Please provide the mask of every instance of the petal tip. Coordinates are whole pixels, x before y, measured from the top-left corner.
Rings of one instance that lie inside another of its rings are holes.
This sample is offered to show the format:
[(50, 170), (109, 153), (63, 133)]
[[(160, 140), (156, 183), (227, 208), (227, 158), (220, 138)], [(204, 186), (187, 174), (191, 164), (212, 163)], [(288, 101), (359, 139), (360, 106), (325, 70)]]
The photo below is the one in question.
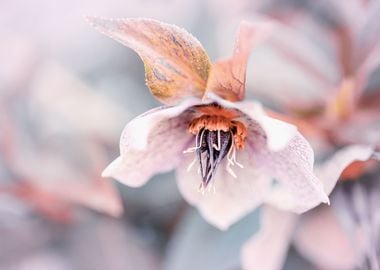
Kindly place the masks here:
[(100, 32), (106, 35), (110, 35), (112, 33), (119, 27), (121, 20), (122, 19), (112, 19), (99, 16), (89, 15), (87, 15), (83, 17), (90, 25)]
[(109, 178), (114, 177), (115, 173), (115, 171), (117, 171), (121, 161), (121, 157), (119, 157), (112, 162), (105, 168), (101, 174), (102, 177), (105, 178)]

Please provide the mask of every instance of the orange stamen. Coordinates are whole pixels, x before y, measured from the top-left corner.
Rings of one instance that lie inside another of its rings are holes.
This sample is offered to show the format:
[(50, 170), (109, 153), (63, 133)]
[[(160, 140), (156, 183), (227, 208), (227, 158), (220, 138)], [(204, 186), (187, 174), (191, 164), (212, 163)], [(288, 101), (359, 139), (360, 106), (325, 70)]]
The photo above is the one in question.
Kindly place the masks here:
[(248, 132), (245, 126), (241, 121), (232, 120), (240, 115), (237, 111), (220, 107), (220, 106), (209, 105), (196, 108), (202, 113), (202, 115), (192, 120), (189, 125), (189, 132), (195, 135), (199, 133), (202, 129), (206, 129), (212, 131), (218, 131), (218, 130), (226, 132), (231, 130), (233, 134), (234, 141), (235, 147), (239, 150), (244, 148), (245, 142)]

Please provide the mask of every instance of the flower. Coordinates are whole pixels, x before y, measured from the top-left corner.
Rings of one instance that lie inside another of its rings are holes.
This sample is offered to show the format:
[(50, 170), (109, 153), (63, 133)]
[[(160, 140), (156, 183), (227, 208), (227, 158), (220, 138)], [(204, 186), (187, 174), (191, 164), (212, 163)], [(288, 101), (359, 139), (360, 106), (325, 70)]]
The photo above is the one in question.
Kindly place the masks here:
[[(371, 269), (378, 269), (380, 261), (378, 231), (379, 226), (376, 208), (378, 204), (376, 197), (380, 191), (378, 184), (379, 162), (379, 154), (375, 151), (380, 145), (380, 137), (378, 121), (380, 112), (378, 108), (380, 93), (379, 88), (370, 79), (380, 64), (378, 39), (371, 39), (369, 31), (378, 31), (378, 21), (376, 17), (380, 10), (379, 2), (350, 1), (346, 4), (339, 1), (325, 1), (316, 3), (320, 9), (311, 9), (309, 16), (296, 16), (296, 19), (304, 19), (310, 23), (310, 15), (314, 16), (313, 28), (328, 34), (323, 36), (333, 37), (327, 42), (335, 49), (334, 65), (326, 66), (326, 71), (337, 70), (336, 78), (323, 77), (316, 64), (294, 51), (300, 47), (278, 46), (274, 47), (291, 63), (298, 65), (302, 71), (315, 79), (321, 87), (322, 99), (309, 94), (309, 102), (287, 102), (283, 107), (283, 118), (297, 125), (309, 139), (318, 141), (320, 147), (315, 149), (324, 155), (333, 153), (332, 157), (322, 164), (316, 165), (315, 173), (323, 183), (325, 192), (331, 195), (331, 208), (321, 205), (302, 215), (296, 216), (290, 212), (293, 202), (280, 188), (271, 200), (277, 209), (267, 207), (263, 212), (262, 228), (259, 233), (253, 236), (245, 245), (242, 252), (242, 262), (245, 269), (281, 269), (289, 246), (293, 242), (298, 252), (322, 269), (354, 269), (368, 266)], [(272, 14), (287, 24), (291, 24), (292, 18), (283, 15), (272, 5)], [(321, 54), (315, 41), (308, 46), (309, 56)], [(281, 221), (284, 226), (280, 229), (273, 225)], [(300, 87), (298, 91), (300, 97), (305, 90)], [(271, 253), (271, 262), (265, 259)], [(297, 35), (302, 40), (308, 36)], [(357, 16), (358, 11), (366, 15)], [(330, 10), (339, 11), (338, 15)], [(326, 24), (322, 26), (316, 22)]]
[(169, 171), (176, 168), (176, 176), (179, 190), (187, 201), (198, 208), (207, 221), (221, 229), (226, 229), (233, 223), (266, 200), (273, 187), (272, 183), (275, 178), (280, 186), (286, 187), (295, 202), (293, 211), (303, 212), (313, 205), (329, 201), (313, 171), (313, 152), (309, 144), (294, 126), (268, 116), (258, 102), (243, 101), (244, 95), (246, 65), (250, 48), (262, 41), (269, 33), (270, 25), (263, 23), (252, 24), (244, 22), (240, 26), (233, 56), (229, 59), (211, 64), (206, 52), (198, 41), (186, 31), (175, 26), (148, 19), (106, 19), (90, 16), (88, 20), (96, 29), (136, 51), (143, 60), (145, 67), (147, 85), (154, 96), (165, 105), (151, 110), (137, 117), (127, 124), (121, 135), (120, 144), (120, 156), (111, 163), (103, 172), (103, 176), (115, 178), (128, 186), (137, 187), (143, 185), (155, 174)]

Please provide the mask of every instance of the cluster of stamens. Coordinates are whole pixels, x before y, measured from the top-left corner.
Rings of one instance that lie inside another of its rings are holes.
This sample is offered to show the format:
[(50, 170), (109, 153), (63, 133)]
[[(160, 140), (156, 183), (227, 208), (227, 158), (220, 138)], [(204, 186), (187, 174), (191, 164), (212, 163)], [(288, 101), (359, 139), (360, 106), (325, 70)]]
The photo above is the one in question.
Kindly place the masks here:
[(202, 181), (200, 185), (200, 190), (203, 194), (206, 189), (215, 191), (215, 187), (212, 183), (218, 166), (224, 158), (227, 158), (226, 171), (235, 178), (237, 177), (231, 167), (232, 166), (236, 165), (243, 168), (243, 165), (236, 161), (236, 151), (244, 148), (245, 139), (247, 135), (247, 131), (243, 123), (232, 119), (237, 115), (234, 113), (230, 113), (225, 109), (218, 107), (209, 107), (203, 110), (206, 113), (192, 120), (189, 125), (188, 131), (195, 135), (195, 147), (192, 147), (184, 151), (184, 153), (191, 153), (195, 152), (196, 156), (189, 166), (188, 168), (189, 172), (194, 165), (198, 160), (199, 164), (198, 171), (202, 178)]

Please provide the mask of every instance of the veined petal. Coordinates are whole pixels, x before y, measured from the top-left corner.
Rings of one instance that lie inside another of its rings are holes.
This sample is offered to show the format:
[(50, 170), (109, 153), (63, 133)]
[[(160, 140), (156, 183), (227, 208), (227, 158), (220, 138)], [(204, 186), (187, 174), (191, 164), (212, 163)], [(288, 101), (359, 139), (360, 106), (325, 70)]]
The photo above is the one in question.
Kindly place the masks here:
[(240, 24), (237, 36), (233, 55), (231, 58), (224, 60), (220, 60), (213, 64), (211, 70), (207, 85), (207, 89), (216, 93), (220, 96), (227, 100), (234, 101), (243, 100), (245, 92), (246, 70), (249, 54), (252, 49), (253, 49), (270, 35), (272, 28), (272, 24), (267, 21), (250, 22), (244, 21)]
[(266, 205), (262, 210), (261, 227), (260, 231), (249, 239), (243, 246), (241, 255), (242, 263), (242, 268), (245, 270), (254, 270), (258, 269), (273, 270), (278, 270), (282, 269), (290, 243), (291, 242), (295, 224), (298, 219), (297, 215), (287, 212), (280, 211)]
[(343, 270), (354, 269), (357, 265), (359, 259), (358, 256), (360, 254), (354, 247), (354, 245), (359, 244), (350, 242), (350, 238), (355, 236), (348, 236), (339, 222), (336, 216), (329, 207), (321, 206), (302, 216), (300, 223), (298, 225), (294, 239), (295, 246), (299, 252), (312, 262), (324, 269), (336, 269)]
[[(315, 168), (315, 174), (322, 183), (323, 184), (323, 188), (326, 194), (330, 194), (344, 169), (348, 166), (355, 161), (365, 161), (372, 157), (373, 152), (373, 148), (368, 146), (358, 145), (353, 145), (344, 148), (339, 151), (333, 156), (328, 160), (321, 165)], [(278, 207), (283, 210), (287, 210), (290, 211), (297, 208), (297, 204), (296, 198), (289, 193), (287, 189), (286, 189), (281, 186), (277, 186), (272, 190), (270, 198), (269, 196), (268, 202)], [(315, 203), (311, 203), (309, 209), (319, 204), (318, 202), (313, 202)]]
[(120, 143), (120, 151), (121, 155), (105, 169), (102, 175), (105, 177), (113, 177), (125, 184), (130, 186), (137, 187), (146, 183), (153, 174), (169, 171), (175, 167), (182, 156), (182, 152), (192, 139), (192, 135), (187, 132), (188, 119), (189, 115), (183, 112), (200, 101), (192, 100), (188, 100), (177, 106), (171, 107), (165, 107), (154, 109), (136, 118), (127, 124), (121, 136)]
[(278, 181), (279, 186), (274, 187), (273, 194), (268, 198), (268, 202), (282, 209), (290, 210), (297, 213), (301, 213), (306, 211), (322, 202), (329, 203), (329, 199), (323, 189), (323, 185), (315, 175), (313, 171), (314, 155), (312, 148), (302, 135), (298, 133), (290, 142), (286, 148), (277, 152), (270, 152), (267, 148), (261, 147), (253, 141), (249, 141), (255, 149), (254, 161), (256, 165), (262, 167), (266, 172), (274, 177)]
[(119, 19), (108, 19), (96, 17), (88, 17), (87, 20), (98, 30), (102, 33), (112, 38), (137, 52), (144, 62), (147, 84), (154, 96), (160, 101), (168, 105), (173, 105), (187, 97), (193, 96), (201, 98), (205, 92), (210, 66), (211, 64), (207, 54), (197, 39), (187, 32), (179, 27), (154, 20), (141, 18)]
[[(158, 125), (161, 121), (176, 117), (183, 113), (187, 109), (195, 105), (200, 104), (200, 101), (196, 99), (187, 99), (180, 104), (176, 106), (168, 107), (165, 106), (153, 109), (137, 117), (127, 124), (122, 133), (120, 141), (120, 152), (122, 156), (127, 146), (134, 149), (139, 150), (144, 150), (147, 146), (149, 142), (149, 137), (152, 132)], [(187, 118), (184, 118), (184, 123)]]
[(199, 189), (201, 181), (195, 165), (190, 171), (188, 168), (195, 156), (190, 155), (183, 160), (177, 170), (177, 181), (180, 192), (188, 202), (198, 208), (203, 217), (210, 223), (222, 230), (226, 230), (231, 225), (247, 214), (263, 202), (271, 187), (271, 179), (257, 169), (252, 162), (251, 152), (245, 150), (237, 152), (237, 159), (245, 168), (233, 167), (236, 178), (229, 174), (225, 168), (227, 160), (220, 164), (215, 177), (203, 194)]

